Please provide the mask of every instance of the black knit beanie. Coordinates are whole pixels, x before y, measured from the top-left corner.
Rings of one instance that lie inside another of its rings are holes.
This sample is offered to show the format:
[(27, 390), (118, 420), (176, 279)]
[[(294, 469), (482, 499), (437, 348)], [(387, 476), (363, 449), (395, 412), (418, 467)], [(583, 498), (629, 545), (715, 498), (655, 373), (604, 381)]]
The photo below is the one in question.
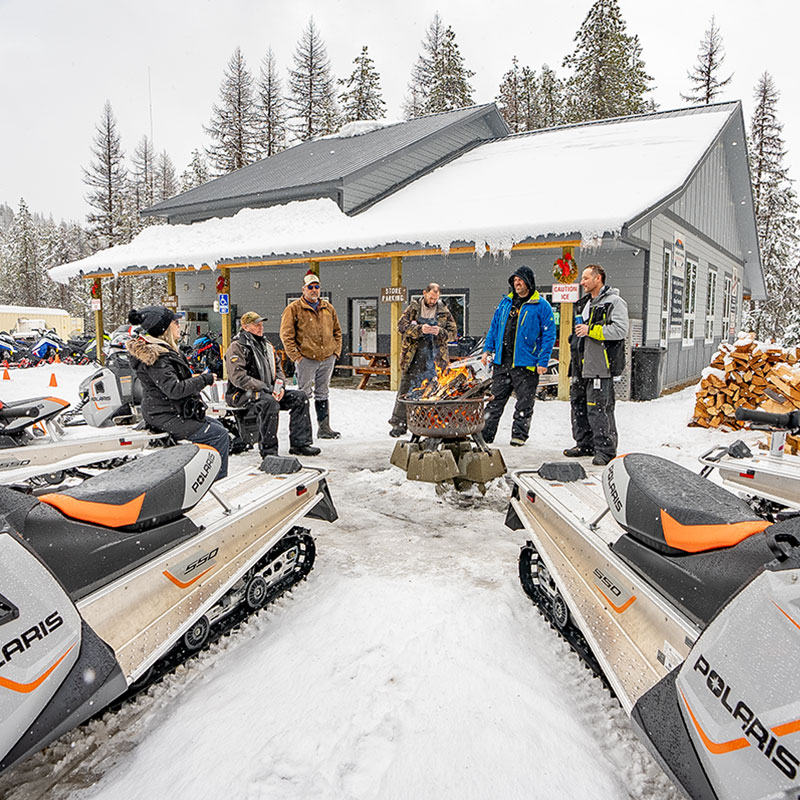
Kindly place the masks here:
[(180, 318), (171, 310), (162, 306), (149, 306), (141, 309), (131, 309), (128, 316), (130, 324), (139, 326), (144, 329), (146, 333), (156, 337), (161, 336), (167, 329), (172, 321)]

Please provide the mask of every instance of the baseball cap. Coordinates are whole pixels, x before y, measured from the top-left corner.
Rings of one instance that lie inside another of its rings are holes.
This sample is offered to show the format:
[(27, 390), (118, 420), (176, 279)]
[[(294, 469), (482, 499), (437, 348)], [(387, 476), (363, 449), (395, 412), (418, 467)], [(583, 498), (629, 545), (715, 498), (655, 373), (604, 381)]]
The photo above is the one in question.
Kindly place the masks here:
[(242, 315), (241, 320), (241, 326), (267, 321), (267, 317), (260, 316), (257, 312), (249, 311)]
[(303, 283), (304, 287), (310, 285), (308, 284), (314, 283), (319, 284), (320, 282), (319, 277), (313, 273), (309, 273), (304, 276)]

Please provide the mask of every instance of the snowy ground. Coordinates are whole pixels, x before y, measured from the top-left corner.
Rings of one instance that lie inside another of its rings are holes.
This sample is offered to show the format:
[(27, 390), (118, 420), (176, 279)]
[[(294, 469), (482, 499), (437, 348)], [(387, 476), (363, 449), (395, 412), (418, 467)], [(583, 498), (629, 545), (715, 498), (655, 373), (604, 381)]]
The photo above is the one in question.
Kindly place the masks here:
[[(320, 442), (324, 454), (313, 461), (330, 468), (329, 485), (340, 516), (336, 523), (310, 522), (319, 549), (315, 569), (303, 584), (129, 706), (73, 732), (0, 780), (0, 797), (16, 800), (38, 798), (243, 798), (247, 800), (327, 798), (674, 798), (680, 796), (637, 740), (619, 706), (539, 616), (518, 585), (517, 556), (525, 532), (510, 532), (503, 524), (510, 489), (497, 480), (484, 498), (438, 498), (432, 485), (410, 482), (388, 462), (393, 444), (386, 425), (393, 399), (390, 392), (334, 389), (331, 419), (343, 439)], [(691, 389), (648, 403), (620, 403), (617, 412), (621, 451), (649, 451), (698, 469), (696, 456), (713, 443), (733, 436), (686, 427), (694, 403)], [(531, 441), (523, 448), (508, 448), (511, 412), (508, 408), (497, 438), (510, 470), (556, 459), (570, 442), (568, 404), (551, 401), (536, 403)], [(73, 401), (86, 368), (56, 366), (58, 389), (48, 387), (51, 368), (12, 372), (11, 382), (0, 382), (0, 400), (52, 393)], [(231, 467), (256, 461), (253, 455), (235, 456)], [(281, 421), (282, 448), (287, 449), (286, 420)]]

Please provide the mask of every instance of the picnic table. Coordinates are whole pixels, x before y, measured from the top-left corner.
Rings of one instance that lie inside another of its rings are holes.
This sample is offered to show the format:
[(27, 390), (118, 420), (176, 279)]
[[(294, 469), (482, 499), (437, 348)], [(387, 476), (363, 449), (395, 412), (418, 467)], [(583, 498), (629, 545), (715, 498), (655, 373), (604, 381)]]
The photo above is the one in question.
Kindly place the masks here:
[(336, 368), (351, 369), (355, 375), (360, 375), (361, 379), (357, 388), (360, 389), (365, 389), (372, 375), (390, 376), (391, 372), (390, 367), (390, 353), (365, 352), (361, 351), (346, 353), (349, 358), (360, 358), (368, 361), (368, 365), (342, 364), (338, 364)]

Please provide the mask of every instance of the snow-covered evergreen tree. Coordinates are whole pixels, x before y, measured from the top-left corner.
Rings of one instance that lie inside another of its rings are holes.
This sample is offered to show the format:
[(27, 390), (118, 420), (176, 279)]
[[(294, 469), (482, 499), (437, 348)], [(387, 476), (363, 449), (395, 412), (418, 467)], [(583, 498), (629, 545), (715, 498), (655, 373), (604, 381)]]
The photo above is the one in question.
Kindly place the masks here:
[(4, 261), (3, 288), (4, 302), (18, 305), (37, 306), (46, 305), (44, 288), (47, 280), (43, 264), (43, 243), (39, 228), (24, 199), (20, 199), (19, 205), (12, 224), (6, 235), (6, 251)]
[(434, 65), (434, 72), (427, 103), (427, 113), (438, 113), (468, 106), (473, 104), (472, 88), (468, 80), (476, 74), (466, 67), (458, 45), (452, 27), (447, 26)]
[(693, 104), (701, 103), (706, 104), (712, 103), (722, 90), (732, 80), (732, 74), (723, 79), (717, 76), (725, 58), (724, 49), (720, 32), (715, 22), (715, 18), (712, 14), (710, 26), (705, 32), (704, 37), (700, 44), (700, 48), (694, 69), (687, 74), (692, 86), (689, 94), (681, 94), (682, 99)]
[(445, 33), (445, 28), (440, 16), (437, 11), (427, 29), (422, 44), (422, 50), (413, 68), (407, 96), (403, 103), (404, 113), (407, 119), (415, 118), (429, 113), (428, 103), (435, 77), (436, 67)]
[(88, 167), (84, 169), (84, 182), (91, 188), (86, 198), (93, 211), (87, 216), (90, 238), (94, 250), (105, 248), (128, 241), (129, 231), (126, 215), (128, 180), (117, 124), (110, 102), (106, 102), (101, 119), (97, 126), (91, 150), (93, 158)]
[(259, 132), (259, 144), (262, 156), (272, 156), (286, 147), (286, 114), (280, 79), (278, 74), (275, 56), (270, 48), (261, 63), (257, 92), (257, 109)]
[(253, 79), (248, 69), (240, 48), (237, 47), (228, 63), (220, 88), (220, 103), (213, 106), (211, 123), (204, 129), (213, 141), (207, 152), (213, 168), (219, 176), (253, 163), (260, 157), (258, 119), (255, 99), (253, 95)]
[(333, 133), (339, 128), (339, 117), (334, 94), (334, 84), (325, 45), (311, 17), (297, 46), (293, 58), (295, 68), (290, 70), (288, 107), (292, 117), (290, 127), (295, 136), (301, 141), (307, 141), (321, 135)]
[(349, 78), (340, 80), (339, 84), (344, 88), (339, 97), (342, 113), (343, 122), (351, 122), (361, 120), (377, 120), (385, 117), (385, 103), (383, 99), (380, 84), (380, 77), (368, 52), (368, 47), (364, 45), (360, 53), (353, 62), (355, 66)]
[(617, 0), (596, 0), (574, 38), (575, 48), (563, 61), (563, 65), (572, 71), (568, 84), (571, 96), (569, 105), (574, 121), (591, 120), (646, 112), (655, 109), (654, 103), (645, 96), (651, 89), (652, 78), (647, 74), (641, 55), (641, 46), (637, 37), (628, 34)]
[(14, 216), (13, 210), (11, 208), (7, 203), (3, 202), (0, 205), (0, 235), (7, 230), (13, 222)]
[(512, 132), (520, 132), (526, 130), (522, 109), (521, 95), (522, 91), (522, 74), (516, 54), (512, 59), (512, 67), (503, 75), (496, 100), (498, 109)]
[(156, 159), (152, 143), (145, 134), (136, 147), (131, 160), (131, 172), (130, 177), (136, 206), (139, 211), (152, 205), (156, 202), (155, 185)]
[(178, 186), (175, 169), (171, 158), (165, 149), (157, 156), (155, 176), (155, 201), (159, 202), (174, 197), (178, 192)]
[(564, 123), (566, 119), (564, 104), (564, 87), (563, 82), (547, 64), (543, 64), (537, 84), (538, 111), (539, 115), (537, 127), (553, 127)]
[(798, 204), (785, 161), (786, 152), (777, 111), (779, 93), (770, 74), (765, 72), (758, 81), (754, 97), (756, 105), (751, 122), (749, 145), (754, 204), (761, 256), (767, 287), (768, 300), (749, 303), (747, 322), (759, 339), (782, 338), (786, 344), (800, 343), (800, 285), (798, 281), (798, 262), (800, 238), (798, 227)]
[(203, 152), (198, 149), (193, 149), (190, 163), (181, 175), (181, 191), (187, 191), (203, 184), (210, 180), (210, 174), (207, 160)]

